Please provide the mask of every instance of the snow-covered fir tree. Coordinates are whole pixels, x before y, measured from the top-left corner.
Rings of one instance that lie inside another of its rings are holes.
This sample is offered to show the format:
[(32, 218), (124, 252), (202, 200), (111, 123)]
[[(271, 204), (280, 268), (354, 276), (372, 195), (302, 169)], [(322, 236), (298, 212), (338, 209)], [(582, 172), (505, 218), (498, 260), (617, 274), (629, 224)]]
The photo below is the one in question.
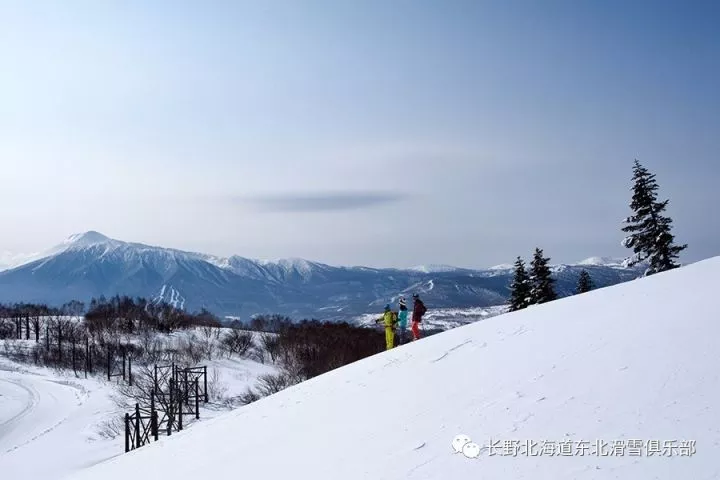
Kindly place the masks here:
[(520, 256), (518, 256), (514, 264), (515, 268), (513, 281), (510, 286), (511, 291), (509, 311), (516, 311), (527, 307), (531, 304), (530, 297), (530, 290), (531, 288), (529, 275), (524, 262)]
[(530, 276), (531, 289), (530, 293), (531, 303), (536, 304), (545, 303), (556, 299), (557, 297), (554, 287), (555, 280), (551, 277), (551, 271), (548, 263), (550, 259), (543, 256), (543, 250), (536, 247), (531, 265)]
[(578, 294), (587, 292), (593, 289), (594, 287), (592, 280), (588, 271), (583, 269), (580, 273), (576, 290)]
[(624, 247), (633, 249), (634, 254), (625, 260), (624, 264), (629, 267), (645, 261), (649, 263), (644, 275), (649, 275), (679, 267), (675, 260), (683, 250), (687, 248), (687, 244), (679, 245), (674, 245), (674, 236), (671, 232), (672, 219), (663, 214), (670, 200), (657, 201), (657, 192), (658, 187), (654, 174), (652, 174), (635, 159), (633, 169), (633, 193), (630, 207), (635, 213), (624, 220), (625, 225), (621, 231), (630, 234), (621, 241)]

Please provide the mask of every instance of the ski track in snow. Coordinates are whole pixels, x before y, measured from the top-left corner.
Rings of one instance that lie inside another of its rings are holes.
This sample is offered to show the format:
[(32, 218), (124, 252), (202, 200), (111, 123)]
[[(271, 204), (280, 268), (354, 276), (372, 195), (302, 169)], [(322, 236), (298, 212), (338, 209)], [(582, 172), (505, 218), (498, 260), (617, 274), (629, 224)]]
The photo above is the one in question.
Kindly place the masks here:
[[(25, 396), (20, 402), (21, 402), (23, 406), (21, 410), (2, 422), (0, 422), (0, 439), (4, 438), (8, 433), (12, 431), (17, 424), (34, 409), (38, 401), (38, 396), (36, 391), (24, 385), (20, 381), (0, 378), (0, 382), (5, 383), (5, 387), (0, 386), (0, 392), (5, 392), (2, 396), (7, 396), (8, 385), (11, 385), (10, 389), (15, 388), (23, 392)], [(2, 408), (6, 408), (4, 404)]]
[(451, 348), (445, 352), (439, 357), (431, 361), (431, 363), (435, 363), (443, 359), (449, 355), (449, 354), (467, 344), (472, 343), (472, 339), (469, 339)]
[(0, 369), (0, 470), (3, 474), (3, 478), (28, 480), (57, 478), (58, 472), (66, 472), (111, 457), (110, 450), (120, 452), (122, 437), (114, 441), (91, 442), (97, 439), (97, 423), (111, 418), (116, 407), (103, 391), (92, 392), (80, 383), (70, 379), (56, 378), (24, 372)]
[(82, 407), (82, 400), (78, 403), (67, 401), (71, 399), (77, 401), (79, 400), (75, 387), (66, 383), (54, 382), (29, 377), (17, 379), (0, 379), (6, 384), (5, 389), (0, 385), (0, 391), (7, 391), (7, 385), (13, 385), (25, 393), (25, 405), (22, 411), (0, 426), (0, 452), (7, 453), (18, 449), (34, 441), (52, 431), (68, 419), (68, 415), (62, 415), (72, 411), (72, 406)]

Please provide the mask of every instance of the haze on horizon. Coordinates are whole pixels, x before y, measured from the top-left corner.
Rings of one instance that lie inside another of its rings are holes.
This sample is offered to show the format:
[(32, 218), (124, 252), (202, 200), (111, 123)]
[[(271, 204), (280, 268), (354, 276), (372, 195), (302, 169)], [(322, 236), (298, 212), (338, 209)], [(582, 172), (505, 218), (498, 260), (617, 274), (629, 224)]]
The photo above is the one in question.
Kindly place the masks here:
[(32, 253), (46, 249), (75, 233), (91, 230), (122, 240), (227, 256), (235, 254), (251, 258), (300, 257), (329, 264), (408, 267), (427, 263), (479, 267), (508, 263), (540, 246), (554, 263), (577, 261), (592, 256), (623, 256), (621, 222), (629, 213), (631, 166), (636, 157), (658, 177), (661, 198), (668, 198), (678, 243), (689, 243), (683, 263), (716, 255), (720, 218), (706, 211), (718, 204), (720, 132), (720, 5), (659, 1), (583, 3), (514, 1), (490, 2), (451, 1), (339, 2), (326, 1), (206, 2), (192, 6), (175, 2), (5, 2), (0, 0), (0, 156), (2, 167), (0, 252)]

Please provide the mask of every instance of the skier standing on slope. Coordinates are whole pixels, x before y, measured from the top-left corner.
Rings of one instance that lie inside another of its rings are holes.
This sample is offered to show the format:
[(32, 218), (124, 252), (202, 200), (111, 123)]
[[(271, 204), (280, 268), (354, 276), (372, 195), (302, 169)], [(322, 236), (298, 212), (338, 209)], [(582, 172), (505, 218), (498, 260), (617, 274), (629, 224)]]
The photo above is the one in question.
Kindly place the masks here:
[(399, 300), (398, 324), (399, 328), (399, 344), (401, 345), (405, 343), (406, 339), (407, 320), (408, 316), (408, 310), (406, 304), (405, 298), (401, 296)]
[(384, 322), (386, 341), (386, 349), (389, 350), (394, 347), (394, 336), (395, 334), (394, 330), (395, 324), (397, 320), (397, 314), (391, 310), (389, 303), (385, 307), (383, 316), (377, 319), (376, 323)]
[(412, 319), (412, 326), (413, 340), (418, 340), (420, 337), (419, 323), (421, 322), (423, 317), (427, 310), (424, 304), (420, 299), (418, 294), (413, 294), (414, 301)]

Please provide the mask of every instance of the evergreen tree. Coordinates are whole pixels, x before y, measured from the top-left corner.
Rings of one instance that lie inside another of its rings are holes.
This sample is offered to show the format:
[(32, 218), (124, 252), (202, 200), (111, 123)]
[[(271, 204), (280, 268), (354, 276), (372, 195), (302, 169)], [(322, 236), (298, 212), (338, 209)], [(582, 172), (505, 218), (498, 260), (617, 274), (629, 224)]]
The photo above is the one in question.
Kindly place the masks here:
[(589, 274), (586, 270), (582, 270), (579, 277), (576, 292), (578, 294), (587, 292), (593, 289), (594, 287), (592, 280)]
[(515, 268), (514, 277), (510, 287), (511, 288), (510, 305), (509, 311), (515, 311), (525, 308), (530, 305), (530, 283), (529, 276), (522, 258), (518, 256), (514, 264)]
[(633, 249), (634, 254), (625, 261), (625, 266), (632, 266), (648, 260), (649, 265), (644, 274), (649, 275), (679, 267), (675, 260), (681, 251), (687, 248), (687, 244), (679, 245), (674, 245), (674, 236), (671, 232), (671, 219), (663, 214), (670, 200), (658, 201), (656, 192), (658, 188), (654, 173), (652, 174), (635, 159), (633, 170), (633, 194), (630, 206), (634, 214), (625, 219), (622, 231), (630, 234), (624, 238), (622, 243), (624, 247)]
[(538, 304), (545, 303), (556, 299), (557, 295), (554, 289), (555, 280), (551, 276), (551, 271), (548, 263), (550, 259), (543, 256), (543, 250), (536, 247), (531, 266), (530, 276), (531, 290), (530, 295), (532, 304)]

